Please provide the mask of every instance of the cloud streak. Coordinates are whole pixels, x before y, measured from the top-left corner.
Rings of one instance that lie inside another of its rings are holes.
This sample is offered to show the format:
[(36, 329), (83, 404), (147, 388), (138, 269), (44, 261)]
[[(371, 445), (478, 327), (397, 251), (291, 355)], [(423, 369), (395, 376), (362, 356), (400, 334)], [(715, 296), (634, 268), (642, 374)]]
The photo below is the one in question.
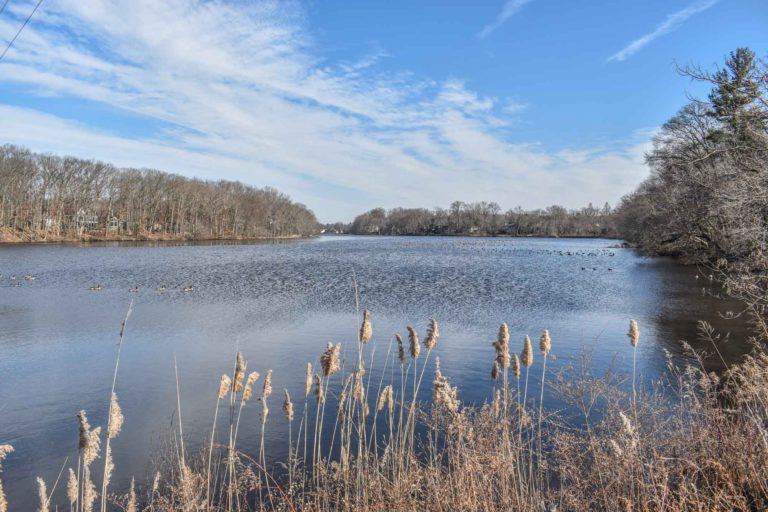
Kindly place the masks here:
[[(631, 139), (617, 149), (587, 148), (569, 152), (546, 152), (533, 141), (515, 141), (510, 137), (511, 99), (484, 96), (468, 88), (460, 78), (436, 80), (406, 72), (381, 72), (376, 63), (386, 52), (362, 55), (357, 62), (328, 63), (312, 39), (300, 5), (278, 2), (201, 2), (194, 0), (51, 0), (0, 65), (0, 86), (23, 88), (26, 95), (79, 100), (106, 107), (107, 113), (95, 120), (70, 111), (67, 116), (4, 103), (0, 93), (0, 141), (25, 145), (33, 149), (102, 159), (123, 166), (156, 168), (198, 177), (235, 179), (258, 186), (271, 185), (313, 208), (322, 221), (347, 220), (372, 206), (442, 206), (455, 199), (496, 201), (503, 206), (533, 208), (557, 202), (575, 207), (590, 201), (612, 200), (632, 189), (646, 174), (642, 156), (647, 138)], [(140, 135), (131, 135), (120, 127), (123, 117), (144, 123)], [(13, 20), (0, 19), (0, 35), (13, 26)]]
[(483, 39), (487, 37), (502, 26), (506, 21), (519, 12), (520, 9), (532, 0), (507, 0), (503, 6), (501, 11), (493, 22), (485, 26), (477, 35), (478, 38)]
[(691, 17), (696, 14), (707, 10), (714, 6), (720, 0), (701, 0), (692, 4), (681, 10), (667, 16), (665, 20), (652, 31), (632, 41), (622, 49), (609, 57), (606, 61), (623, 61), (630, 57), (655, 40), (677, 29)]

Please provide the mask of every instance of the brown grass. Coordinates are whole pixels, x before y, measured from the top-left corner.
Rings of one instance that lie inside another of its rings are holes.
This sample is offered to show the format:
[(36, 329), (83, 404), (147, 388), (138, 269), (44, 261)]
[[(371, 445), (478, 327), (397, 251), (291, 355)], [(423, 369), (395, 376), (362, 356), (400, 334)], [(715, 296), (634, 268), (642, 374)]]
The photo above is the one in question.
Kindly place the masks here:
[[(438, 335), (437, 322), (430, 321), (425, 339), (427, 358), (402, 361), (402, 339), (379, 375), (401, 374), (391, 382), (375, 381), (362, 363), (375, 340), (359, 336), (357, 365), (345, 369), (338, 359), (341, 346), (330, 344), (321, 355), (323, 376), (315, 375), (315, 406), (307, 399), (313, 372), (294, 377), (306, 383), (304, 410), (296, 416), (298, 434), (293, 437), (294, 405), (286, 391), (282, 415), (268, 416), (267, 399), (271, 391), (271, 372), (267, 370), (259, 412), (263, 438), (258, 454), (244, 453), (237, 445), (237, 428), (247, 393), (258, 377), (249, 377), (244, 386), (245, 358), (237, 353), (232, 379), (226, 376), (211, 391), (212, 406), (228, 408), (223, 428), (215, 418), (210, 443), (197, 456), (185, 454), (179, 433), (157, 466), (154, 481), (138, 491), (133, 484), (122, 495), (110, 496), (109, 510), (151, 511), (344, 510), (484, 510), (624, 510), (647, 511), (768, 510), (768, 353), (758, 350), (720, 377), (706, 372), (702, 361), (693, 356), (693, 364), (679, 369), (670, 362), (668, 376), (661, 382), (631, 390), (628, 376), (612, 371), (595, 377), (587, 355), (547, 379), (545, 363), (554, 346), (547, 330), (540, 338), (540, 359), (535, 363), (530, 338), (524, 337), (522, 360), (508, 355), (509, 332), (503, 324), (493, 348), (496, 372), (504, 371), (503, 383), (488, 381), (495, 389), (491, 403), (475, 408), (462, 405), (459, 392), (437, 360), (430, 403), (417, 402), (421, 380)], [(100, 454), (100, 427), (92, 428), (81, 411), (78, 467), (69, 471), (69, 484), (59, 492), (72, 511), (90, 511), (97, 498), (89, 467)], [(263, 432), (267, 423), (279, 422), (288, 430), (289, 456), (279, 464), (267, 468)], [(527, 369), (540, 363), (542, 396), (528, 403), (519, 383), (521, 365)], [(55, 486), (49, 494), (41, 483), (40, 507), (59, 503)], [(566, 405), (558, 410), (545, 410), (544, 390)], [(418, 332), (409, 327), (410, 352), (418, 354)], [(337, 414), (323, 414), (329, 397), (337, 402)], [(114, 432), (123, 421), (114, 417), (106, 429)], [(510, 367), (517, 382), (510, 386), (505, 372)], [(0, 447), (0, 460), (12, 450), (4, 445)], [(7, 509), (0, 492), (0, 512)], [(112, 413), (120, 414), (114, 397)]]

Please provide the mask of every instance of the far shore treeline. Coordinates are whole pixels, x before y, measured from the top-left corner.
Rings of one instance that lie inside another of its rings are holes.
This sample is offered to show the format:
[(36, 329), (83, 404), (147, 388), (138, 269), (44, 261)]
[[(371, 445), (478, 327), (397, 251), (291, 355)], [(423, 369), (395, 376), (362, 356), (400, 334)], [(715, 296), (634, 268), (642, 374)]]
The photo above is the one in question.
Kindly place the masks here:
[(555, 205), (542, 209), (527, 211), (519, 207), (504, 212), (497, 203), (484, 201), (472, 203), (454, 201), (448, 209), (438, 208), (431, 209), (419, 208), (395, 208), (387, 211), (382, 208), (377, 208), (357, 216), (350, 225), (330, 225), (325, 228), (331, 231), (347, 231), (353, 234), (404, 235), (463, 235), (555, 237), (560, 236), (583, 237), (617, 237), (612, 207), (607, 203), (602, 207), (596, 207), (591, 204), (578, 210), (570, 210), (562, 206)]
[(14, 242), (142, 239), (151, 240), (212, 239), (237, 239), (308, 236), (319, 232), (318, 223), (312, 211), (272, 188), (258, 188), (231, 181), (205, 181), (149, 169), (120, 169), (100, 161), (33, 153), (22, 147), (7, 145), (0, 147), (0, 241)]
[(587, 206), (573, 211), (558, 205), (528, 212), (518, 208), (505, 212), (494, 202), (452, 203), (448, 209), (396, 208), (388, 210), (376, 208), (357, 216), (351, 224), (325, 225), (326, 230), (359, 234), (420, 235), (592, 236), (621, 238), (635, 245), (647, 254), (675, 256), (686, 262), (738, 266), (749, 272), (768, 270), (768, 65), (747, 48), (740, 48), (728, 54), (723, 65), (710, 71), (697, 66), (682, 67), (677, 71), (693, 80), (711, 84), (711, 90), (706, 99), (693, 99), (668, 121), (654, 138), (652, 150), (645, 156), (651, 174), (636, 190), (623, 198), (614, 210), (607, 203), (602, 207)]

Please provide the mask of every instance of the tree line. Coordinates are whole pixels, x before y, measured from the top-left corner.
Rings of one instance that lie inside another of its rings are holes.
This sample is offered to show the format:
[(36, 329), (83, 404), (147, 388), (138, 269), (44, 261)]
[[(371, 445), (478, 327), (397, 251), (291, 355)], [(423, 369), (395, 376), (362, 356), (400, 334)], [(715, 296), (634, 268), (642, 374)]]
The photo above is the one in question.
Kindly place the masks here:
[(239, 239), (265, 237), (314, 235), (320, 229), (312, 211), (272, 188), (258, 188), (231, 181), (206, 181), (148, 169), (121, 169), (100, 161), (35, 153), (13, 145), (0, 146), (0, 227), (12, 237), (25, 240), (63, 239), (88, 237), (99, 238)]
[(710, 83), (712, 87), (706, 100), (692, 100), (666, 122), (653, 141), (653, 149), (645, 156), (651, 174), (636, 191), (623, 198), (617, 210), (617, 221), (620, 234), (650, 253), (678, 256), (690, 262), (705, 263), (724, 259), (731, 262), (759, 262), (764, 260), (768, 238), (768, 68), (748, 48), (739, 48), (728, 56), (723, 66), (711, 71), (691, 66), (680, 69), (681, 73), (695, 80)]
[(607, 202), (602, 208), (591, 205), (575, 210), (556, 205), (541, 209), (527, 211), (519, 207), (504, 212), (496, 202), (484, 202), (466, 203), (455, 200), (448, 209), (396, 208), (388, 210), (376, 208), (357, 216), (349, 226), (337, 225), (325, 226), (330, 230), (345, 230), (354, 234), (407, 235), (472, 235), (610, 237), (616, 236), (613, 210)]
[(680, 72), (691, 79), (709, 84), (711, 88), (707, 98), (690, 101), (667, 122), (653, 141), (653, 148), (646, 156), (651, 175), (634, 192), (623, 198), (616, 213), (619, 234), (649, 254), (670, 255), (705, 266), (720, 277), (726, 292), (742, 300), (757, 325), (758, 337), (768, 341), (768, 67), (749, 48), (739, 48), (728, 55), (723, 65), (709, 71), (697, 66), (681, 67)]

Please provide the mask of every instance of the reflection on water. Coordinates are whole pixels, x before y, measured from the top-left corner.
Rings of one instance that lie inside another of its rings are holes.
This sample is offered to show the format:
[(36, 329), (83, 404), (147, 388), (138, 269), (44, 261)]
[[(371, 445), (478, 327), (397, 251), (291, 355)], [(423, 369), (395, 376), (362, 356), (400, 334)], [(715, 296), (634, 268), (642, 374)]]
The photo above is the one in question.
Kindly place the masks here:
[[(352, 277), (357, 280), (361, 307), (372, 310), (375, 354), (372, 373), (381, 370), (395, 332), (405, 334), (405, 326), (412, 323), (423, 335), (429, 317), (439, 320), (441, 335), (437, 350), (444, 371), (459, 388), (463, 401), (480, 403), (491, 395), (488, 374), (493, 353), (490, 345), (502, 320), (509, 324), (514, 348), (526, 333), (536, 337), (544, 327), (552, 332), (554, 365), (561, 365), (591, 347), (597, 371), (617, 356), (632, 365), (626, 332), (629, 318), (637, 318), (642, 332), (637, 366), (648, 378), (661, 374), (665, 363), (662, 348), (681, 356), (681, 339), (696, 341), (696, 320), (707, 319), (732, 337), (719, 348), (726, 358), (736, 359), (745, 352), (743, 324), (718, 319), (717, 313), (737, 308), (708, 294), (716, 287), (706, 275), (663, 259), (645, 259), (629, 249), (612, 248), (612, 240), (413, 237), (385, 238), (327, 237), (315, 240), (265, 244), (117, 244), (0, 247), (0, 442), (13, 444), (17, 450), (6, 462), (3, 476), (11, 503), (32, 505), (34, 475), (53, 481), (66, 457), (77, 454), (77, 411), (85, 408), (93, 425), (104, 424), (119, 325), (131, 299), (135, 304), (122, 354), (117, 390), (126, 419), (121, 437), (114, 443), (117, 486), (146, 476), (153, 448), (172, 424), (175, 407), (174, 355), (178, 361), (185, 437), (192, 443), (204, 440), (210, 426), (219, 376), (231, 370), (234, 351), (242, 350), (254, 370), (273, 369), (273, 411), (279, 411), (284, 386), (295, 397), (302, 397), (305, 362), (316, 360), (327, 341), (341, 341), (351, 358), (358, 328)], [(286, 428), (276, 413), (265, 434), (272, 456), (284, 455)], [(241, 427), (241, 444), (247, 453), (258, 447), (258, 415), (255, 405)], [(22, 286), (10, 287), (12, 274)]]

